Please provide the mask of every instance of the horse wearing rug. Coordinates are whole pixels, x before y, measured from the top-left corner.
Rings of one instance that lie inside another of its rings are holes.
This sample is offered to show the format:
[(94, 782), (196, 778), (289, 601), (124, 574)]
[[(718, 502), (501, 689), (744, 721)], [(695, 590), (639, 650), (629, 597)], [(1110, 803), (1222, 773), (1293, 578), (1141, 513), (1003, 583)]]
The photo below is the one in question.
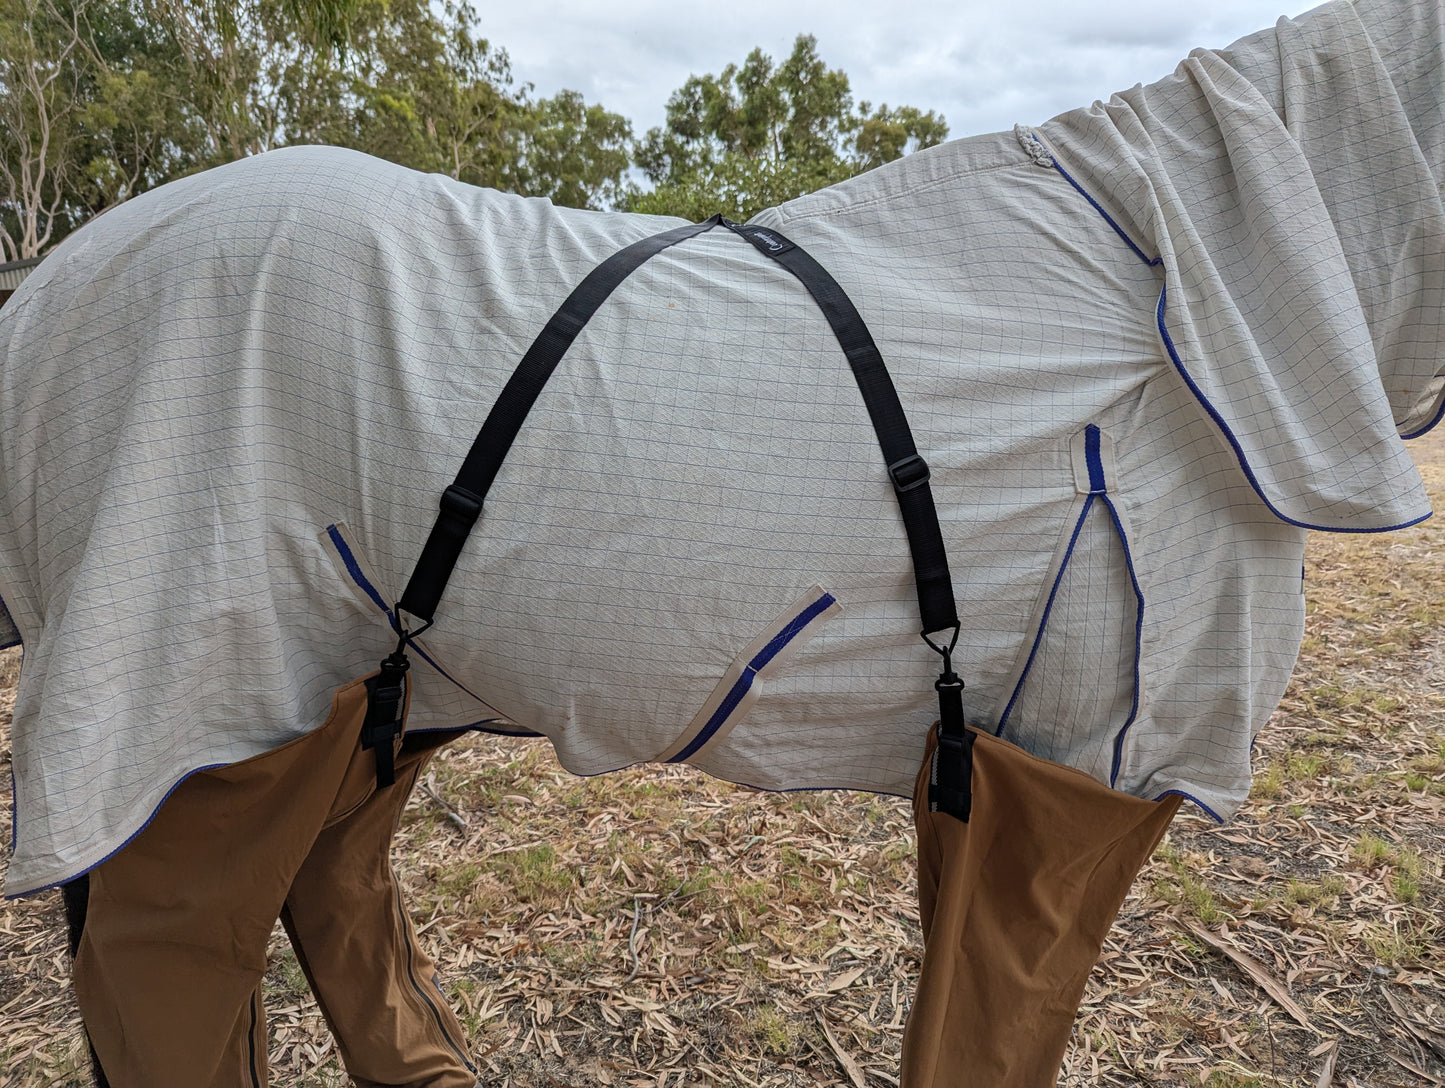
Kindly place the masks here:
[[(1337, 1), (1220, 51), (1197, 51), (1171, 77), (1035, 127), (952, 142), (761, 214), (752, 222), (812, 255), (852, 298), (891, 373), (930, 479), (962, 623), (952, 663), (966, 682), (964, 715), (997, 753), (1167, 816), (1182, 797), (1225, 819), (1248, 793), (1250, 743), (1283, 692), (1300, 642), (1305, 529), (1382, 532), (1429, 516), (1422, 485), (1400, 440), (1429, 430), (1445, 410), (1439, 325), (1445, 295), (1444, 128), (1439, 5)], [(68, 239), (34, 272), (0, 317), (0, 640), (26, 646), (13, 727), (17, 821), (6, 891), (21, 895), (109, 863), (186, 780), (314, 738), (397, 640), (399, 599), (462, 457), (530, 343), (580, 280), (617, 250), (679, 225), (678, 220), (558, 209), (329, 148), (288, 148), (174, 183), (113, 210)], [(920, 641), (913, 563), (890, 476), (836, 335), (805, 287), (742, 236), (718, 228), (666, 249), (632, 272), (579, 331), (508, 452), (429, 631), (410, 641), (407, 736), (472, 728), (549, 737), (564, 767), (588, 775), (647, 760), (683, 760), (722, 778), (767, 789), (846, 788), (919, 795), (938, 660)], [(1142, 859), (1162, 828), (1138, 811), (1108, 833)], [(966, 1074), (945, 1061), (905, 1075), (918, 1085)]]

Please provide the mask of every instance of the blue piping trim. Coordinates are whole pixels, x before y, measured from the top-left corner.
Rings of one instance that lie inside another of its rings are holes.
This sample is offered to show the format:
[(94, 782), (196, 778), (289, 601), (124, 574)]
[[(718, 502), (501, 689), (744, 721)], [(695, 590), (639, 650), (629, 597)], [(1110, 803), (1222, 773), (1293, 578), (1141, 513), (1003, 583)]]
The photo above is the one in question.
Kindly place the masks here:
[[(53, 883), (3, 897), (7, 900), (13, 900), (47, 891), (74, 880), (109, 860), (126, 847), (148, 828), (171, 795), (188, 779), (197, 774), (226, 767), (233, 764), (219, 763), (200, 767), (186, 773), (171, 786), (141, 826), (119, 846), (99, 860), (79, 871)], [(12, 819), (11, 853), (13, 857), (18, 836), (18, 820)], [(12, 793), (12, 816), (18, 815), (16, 796), (14, 792), (15, 776), (13, 763), (11, 769)], [(472, 730), (501, 733), (501, 731), (482, 729), (479, 724), (461, 727), (455, 730), (459, 732)], [(504, 733), (509, 736), (542, 737), (539, 733)], [(432, 730), (416, 730), (417, 733), (454, 730)]]
[[(712, 778), (762, 793), (782, 794), (835, 792), (839, 790), (908, 799), (912, 797), (912, 793), (902, 793), (889, 790), (873, 790), (855, 786), (837, 785), (798, 787), (783, 789), (760, 786), (754, 784), (727, 779), (702, 771)], [(647, 766), (654, 761), (641, 760), (600, 771), (584, 773), (566, 771), (571, 776), (587, 779), (595, 778), (625, 770)]]
[(1101, 455), (1101, 432), (1097, 425), (1089, 424), (1085, 431), (1085, 455), (1089, 473), (1091, 490), (1076, 524), (1068, 547), (1053, 585), (1027, 661), (994, 734), (1001, 737), (1031, 671), (1033, 663), (1046, 631), (1058, 590), (1066, 572), (1079, 536), (1090, 512), (1095, 498), (1101, 499), (1107, 508), (1124, 553), (1131, 584), (1136, 600), (1136, 611), (1132, 701), (1130, 711), (1114, 740), (1110, 787), (1115, 789), (1122, 761), (1122, 751), (1125, 735), (1137, 719), (1140, 695), (1140, 677), (1145, 600), (1137, 576), (1128, 540), (1116, 507), (1109, 495)]
[[(76, 872), (50, 884), (14, 894), (6, 894), (5, 899), (12, 900), (46, 891), (69, 882), (90, 871), (109, 860), (126, 847), (147, 829), (167, 800), (183, 783), (193, 776), (211, 770), (218, 769), (231, 765), (224, 763), (218, 763), (195, 768), (182, 776), (169, 788), (142, 825), (116, 848), (97, 861)], [(12, 768), (12, 784), (14, 779), (14, 773)], [(17, 836), (13, 832), (12, 839)]]
[(876, 796), (896, 797), (911, 800), (913, 795), (909, 793), (899, 793), (883, 790), (871, 790), (845, 786), (800, 787), (785, 789), (781, 789), (757, 786), (752, 784), (739, 782), (734, 784), (742, 786), (747, 789), (763, 793), (781, 794), (835, 792), (841, 790), (857, 793), (866, 793)]
[(1421, 437), (1433, 430), (1445, 417), (1445, 396), (1442, 396), (1440, 407), (1433, 419), (1420, 429), (1409, 434), (1401, 436), (1403, 440), (1410, 440)]
[(1086, 191), (1058, 162), (1051, 154), (1050, 158), (1054, 167), (1076, 191), (1080, 193), (1128, 246), (1146, 265), (1153, 267), (1162, 264), (1162, 257), (1149, 258), (1143, 251), (1091, 194)]
[[(336, 525), (327, 526), (327, 531), (354, 582), (360, 587), (385, 615), (392, 630), (400, 634), (401, 627), (393, 611), (365, 576), (345, 539), (340, 533)], [(490, 704), (450, 674), (434, 659), (415, 643), (408, 640), (409, 647), (439, 674), (467, 695), (486, 705)]]
[[(1190, 390), (1209, 414), (1232, 447), (1249, 482), (1271, 513), (1288, 524), (1317, 531), (1364, 534), (1397, 531), (1420, 523), (1429, 518), (1430, 514), (1399, 525), (1367, 529), (1340, 528), (1308, 524), (1286, 516), (1270, 502), (1249, 464), (1241, 446), (1232, 430), (1195, 382), (1184, 366), (1165, 324), (1164, 318), (1167, 290), (1166, 284), (1161, 290), (1157, 313), (1158, 328), (1177, 371), (1181, 374)], [(1095, 198), (1050, 155), (1050, 160), (1057, 171), (1097, 212), (1142, 261), (1152, 267), (1162, 265), (1162, 256), (1149, 258)], [(1421, 429), (1401, 437), (1405, 440), (1421, 437), (1445, 419), (1445, 399), (1442, 399), (1441, 407), (1432, 421)]]
[(1145, 601), (1137, 576), (1129, 543), (1116, 507), (1111, 499), (1106, 495), (1102, 498), (1109, 511), (1123, 550), (1130, 579), (1136, 598), (1136, 619), (1133, 678), (1134, 684), (1133, 699), (1129, 715), (1115, 739), (1113, 763), (1111, 769), (1110, 786), (1117, 789), (1117, 780), (1122, 762), (1122, 750), (1126, 734), (1136, 720), (1139, 706), (1141, 675), (1142, 635), (1145, 607)]
[[(772, 789), (744, 783), (735, 783), (756, 792), (778, 794), (832, 792), (842, 789), (848, 789), (854, 792), (870, 793), (876, 796), (885, 796), (909, 799), (911, 794), (882, 791), (859, 790), (849, 787), (828, 786), (822, 787), (802, 787), (790, 789)], [(1208, 816), (1221, 825), (1227, 822), (1205, 803), (1186, 791), (1175, 789), (1170, 789), (1162, 792), (1151, 800), (1158, 801), (1170, 795), (1181, 796), (1198, 807)], [(599, 773), (616, 773), (611, 771)]]
[(394, 627), (394, 617), (388, 604), (364, 575), (349, 546), (336, 525), (327, 526), (327, 532), (346, 566), (348, 573), (354, 581), (393, 622)]
[(708, 721), (688, 745), (666, 762), (671, 763), (685, 762), (710, 740), (732, 714), (753, 684), (758, 673), (789, 643), (823, 612), (836, 603), (833, 595), (826, 592), (796, 616), (753, 657)]
[(1198, 807), (1208, 816), (1220, 824), (1224, 824), (1225, 820), (1206, 804), (1188, 792), (1176, 789), (1172, 789), (1161, 792), (1155, 800), (1161, 800), (1168, 795), (1178, 795), (1189, 801)]
[(0, 644), (0, 651), (19, 646), (23, 646), (23, 639), (18, 637), (17, 637), (15, 641)]
[(1420, 523), (1431, 517), (1430, 513), (1398, 525), (1364, 529), (1336, 527), (1310, 524), (1290, 517), (1277, 508), (1269, 499), (1249, 463), (1240, 442), (1222, 415), (1208, 399), (1187, 370), (1167, 329), (1164, 316), (1167, 302), (1167, 284), (1161, 290), (1156, 313), (1157, 328), (1175, 367), (1194, 396), (1204, 408), (1234, 450), (1237, 460), (1249, 483), (1272, 514), (1285, 523), (1302, 528), (1326, 532), (1367, 534), (1397, 531)]
[(1045, 633), (1058, 590), (1066, 572), (1078, 539), (1096, 497), (1091, 493), (1087, 498), (1075, 526), (1067, 549), (1051, 589), (1034, 641), (1024, 668), (994, 731), (995, 736), (1002, 737), (1010, 715), (1020, 696), (1028, 677)]
[[(186, 773), (171, 786), (143, 824), (119, 846), (99, 860), (79, 871), (53, 883), (3, 897), (7, 900), (13, 900), (47, 891), (74, 880), (109, 860), (127, 846), (146, 830), (170, 796), (190, 777), (211, 770), (224, 768), (233, 764), (219, 763), (200, 767)], [(485, 728), (484, 721), (476, 724), (454, 728), (409, 730), (410, 733), (453, 731), (478, 731), (516, 737), (541, 738), (543, 734), (531, 732), (507, 732), (502, 730)], [(15, 854), (15, 846), (18, 841), (18, 801), (14, 790), (15, 782), (15, 771), (12, 763), (10, 776), (12, 784), (12, 821), (11, 856)]]
[(1086, 428), (1085, 452), (1090, 484), (1090, 494), (1105, 494), (1107, 489), (1101, 455), (1101, 433), (1098, 425), (1090, 424)]
[(519, 728), (513, 729), (498, 726), (495, 719), (483, 719), (476, 722), (459, 726), (442, 726), (409, 728), (405, 731), (407, 736), (445, 732), (480, 732), (492, 735), (519, 738), (531, 738), (538, 739), (545, 738), (546, 734)]

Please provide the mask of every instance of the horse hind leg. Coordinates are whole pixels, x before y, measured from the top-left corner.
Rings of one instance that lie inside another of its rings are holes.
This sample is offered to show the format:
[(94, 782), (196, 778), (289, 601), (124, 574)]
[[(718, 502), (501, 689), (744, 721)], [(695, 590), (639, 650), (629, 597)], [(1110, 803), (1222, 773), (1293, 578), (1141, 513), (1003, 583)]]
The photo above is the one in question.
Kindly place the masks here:
[[(60, 886), (66, 919), (68, 950), (73, 964), (78, 951), (85, 924), (89, 895), (90, 882), (88, 873)], [(87, 1032), (86, 1039), (96, 1088), (111, 1088)]]

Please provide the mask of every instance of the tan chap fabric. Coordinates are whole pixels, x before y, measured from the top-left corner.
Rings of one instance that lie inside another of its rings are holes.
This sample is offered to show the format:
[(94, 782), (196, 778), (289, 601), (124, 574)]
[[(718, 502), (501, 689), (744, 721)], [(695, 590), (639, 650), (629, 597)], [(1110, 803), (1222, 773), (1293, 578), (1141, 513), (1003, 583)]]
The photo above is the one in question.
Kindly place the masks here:
[(75, 990), (87, 1028), (111, 1088), (263, 1088), (267, 1085), (266, 1030), (260, 992), (268, 939), (280, 916), (332, 1030), (349, 1074), (361, 1088), (470, 1088), (475, 1083), (460, 1027), (437, 986), (433, 966), (418, 945), (390, 866), (389, 848), (399, 815), (417, 776), (437, 746), (456, 734), (409, 735), (398, 746), (395, 785), (376, 790), (374, 753), (357, 744), (367, 701), (363, 680), (337, 690), (330, 718), (321, 729), (262, 756), (191, 776), (167, 799), (150, 825), (121, 851), (91, 872), (87, 916), (74, 967)]
[(914, 811), (918, 835), (919, 904), (925, 951), (916, 997), (904, 1032), (902, 1088), (1048, 1088), (1054, 1084), (1087, 978), (1132, 881), (1180, 806), (1176, 795), (1154, 803), (1109, 789), (1084, 773), (1033, 756), (989, 734), (974, 732), (971, 817), (968, 823), (928, 809), (928, 785), (937, 732), (931, 734), (915, 788)]

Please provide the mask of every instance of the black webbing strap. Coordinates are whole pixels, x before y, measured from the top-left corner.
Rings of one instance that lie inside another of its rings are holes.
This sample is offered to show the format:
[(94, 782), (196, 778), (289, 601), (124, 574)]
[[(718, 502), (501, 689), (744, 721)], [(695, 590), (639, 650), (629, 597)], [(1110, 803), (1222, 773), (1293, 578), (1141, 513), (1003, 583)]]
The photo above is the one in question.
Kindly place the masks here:
[(430, 622), (466, 540), (481, 511), (482, 504), (523, 423), (560, 360), (599, 307), (631, 272), (660, 251), (713, 228), (722, 221), (719, 215), (701, 223), (689, 225), (646, 238), (615, 253), (591, 271), (561, 305), (526, 352), (486, 418), (453, 483), (440, 498), (440, 513), (397, 608)]
[(935, 683), (940, 702), (940, 718), (934, 762), (930, 778), (929, 804), (931, 810), (946, 812), (968, 823), (971, 807), (971, 783), (973, 734), (965, 729), (961, 695), (964, 685), (945, 658), (944, 672)]
[[(594, 268), (565, 300), (524, 355), (485, 420), (452, 485), (441, 495), (440, 512), (397, 608), (430, 623), (483, 502), (522, 425), (552, 373), (588, 321), (621, 282), (645, 261), (666, 248), (722, 225), (737, 234), (795, 276), (819, 305), (847, 358), (868, 410), (899, 505), (912, 554), (924, 641), (943, 657), (943, 669), (936, 686), (940, 700), (940, 754), (947, 736), (949, 759), (939, 761), (934, 777), (945, 773), (950, 783), (934, 796), (934, 806), (967, 820), (969, 783), (971, 737), (963, 727), (962, 683), (950, 664), (960, 629), (941, 531), (929, 484), (930, 470), (919, 454), (891, 377), (859, 312), (828, 271), (802, 249), (774, 230), (738, 224), (718, 216), (656, 235), (626, 247)], [(952, 629), (947, 642), (935, 642), (929, 634)], [(400, 653), (411, 634), (401, 630)]]
[(851, 367), (870, 416), (897, 497), (911, 549), (923, 631), (936, 632), (959, 626), (941, 530), (929, 485), (930, 469), (919, 455), (891, 377), (863, 319), (845, 292), (825, 269), (804, 250), (772, 230), (723, 221), (725, 225), (792, 273), (807, 289), (827, 319)]

